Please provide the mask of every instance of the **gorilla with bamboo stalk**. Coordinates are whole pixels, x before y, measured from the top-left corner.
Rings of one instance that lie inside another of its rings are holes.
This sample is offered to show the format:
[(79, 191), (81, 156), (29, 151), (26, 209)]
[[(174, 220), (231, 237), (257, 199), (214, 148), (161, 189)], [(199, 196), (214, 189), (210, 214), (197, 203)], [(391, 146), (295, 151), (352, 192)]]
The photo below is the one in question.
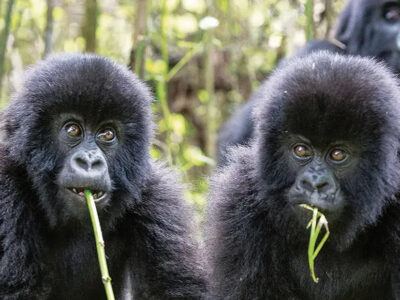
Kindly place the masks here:
[(93, 233), (83, 191), (87, 188), (93, 192), (106, 244), (107, 261), (117, 299), (127, 294), (136, 299), (201, 299), (205, 290), (205, 277), (192, 226), (190, 210), (184, 203), (173, 174), (164, 166), (151, 160), (149, 153), (153, 125), (150, 107), (152, 98), (147, 88), (127, 69), (99, 56), (72, 54), (55, 56), (39, 63), (28, 71), (23, 88), (16, 95), (12, 103), (2, 112), (3, 142), (0, 147), (0, 299), (104, 299), (105, 295), (98, 264)]

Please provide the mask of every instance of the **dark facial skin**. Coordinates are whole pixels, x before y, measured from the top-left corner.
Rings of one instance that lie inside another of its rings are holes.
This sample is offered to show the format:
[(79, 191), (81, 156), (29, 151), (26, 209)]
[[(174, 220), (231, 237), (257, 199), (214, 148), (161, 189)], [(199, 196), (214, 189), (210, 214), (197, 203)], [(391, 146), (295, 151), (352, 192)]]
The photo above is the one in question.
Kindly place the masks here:
[[(289, 160), (297, 175), (293, 186), (289, 189), (288, 196), (288, 201), (292, 205), (294, 210), (303, 221), (308, 221), (309, 217), (305, 212), (303, 208), (299, 207), (300, 204), (307, 204), (317, 208), (329, 217), (329, 221), (333, 221), (339, 217), (345, 204), (345, 200), (340, 188), (339, 179), (351, 171), (351, 167), (357, 162), (357, 155), (355, 149), (350, 143), (341, 141), (335, 141), (329, 144), (325, 147), (314, 147), (310, 141), (302, 136), (295, 135), (293, 139), (296, 142), (290, 143), (287, 147)], [(306, 215), (307, 220), (303, 220)]]
[(118, 136), (118, 132), (119, 126), (118, 122), (111, 121), (103, 122), (99, 124), (86, 123), (79, 115), (69, 114), (62, 114), (55, 125), (58, 148), (66, 156), (62, 167), (57, 177), (58, 193), (58, 197), (63, 201), (76, 213), (83, 210), (86, 215), (86, 205), (84, 193), (85, 189), (91, 190), (98, 207), (103, 207), (111, 200), (112, 186), (106, 158), (115, 155), (119, 145)]

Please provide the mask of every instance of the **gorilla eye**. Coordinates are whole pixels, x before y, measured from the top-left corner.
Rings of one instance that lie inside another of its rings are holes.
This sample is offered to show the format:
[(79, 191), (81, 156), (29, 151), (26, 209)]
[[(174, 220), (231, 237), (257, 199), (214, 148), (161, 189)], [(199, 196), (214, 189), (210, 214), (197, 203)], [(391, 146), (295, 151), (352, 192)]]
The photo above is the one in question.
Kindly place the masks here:
[(307, 146), (303, 145), (297, 145), (294, 149), (294, 153), (297, 157), (302, 158), (309, 158), (307, 157), (311, 156), (311, 151)]
[(110, 142), (110, 141), (114, 140), (115, 136), (115, 133), (113, 129), (111, 128), (103, 128), (105, 129), (101, 129), (97, 135), (97, 138), (102, 141), (106, 142)]
[(340, 162), (346, 159), (347, 155), (346, 152), (340, 149), (335, 149), (330, 153), (330, 157), (333, 161)]
[(384, 19), (389, 22), (397, 22), (400, 18), (400, 8), (398, 7), (390, 7), (384, 11)]
[(65, 126), (65, 129), (68, 135), (72, 137), (78, 137), (81, 135), (81, 131), (80, 126), (74, 123), (70, 123)]

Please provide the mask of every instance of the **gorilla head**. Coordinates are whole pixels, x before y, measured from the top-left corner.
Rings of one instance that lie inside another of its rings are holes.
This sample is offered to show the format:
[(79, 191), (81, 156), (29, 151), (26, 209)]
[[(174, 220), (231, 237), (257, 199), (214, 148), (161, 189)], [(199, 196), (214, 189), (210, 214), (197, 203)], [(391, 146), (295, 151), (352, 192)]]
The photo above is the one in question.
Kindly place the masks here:
[(398, 74), (400, 71), (400, 0), (350, 0), (341, 14), (335, 36), (335, 38), (346, 45), (346, 53), (373, 57), (385, 61), (390, 68)]
[[(398, 268), (400, 214), (399, 203), (396, 198), (400, 185), (400, 165), (398, 157), (400, 126), (400, 91), (396, 79), (385, 67), (369, 58), (336, 55), (320, 52), (301, 59), (295, 58), (279, 69), (256, 92), (260, 98), (256, 105), (254, 120), (256, 125), (254, 139), (249, 146), (232, 148), (229, 165), (221, 169), (213, 181), (210, 196), (208, 249), (212, 267), (213, 297), (226, 299), (392, 299), (391, 279), (399, 275)], [(309, 274), (307, 251), (309, 236), (306, 226), (311, 217), (310, 212), (300, 207), (302, 203), (317, 207), (327, 218), (331, 235), (316, 260), (316, 273), (320, 280), (316, 285)]]
[(151, 97), (146, 87), (129, 71), (101, 57), (85, 55), (64, 55), (51, 58), (39, 64), (28, 73), (25, 83), (25, 89), (18, 94), (15, 101), (9, 106), (5, 113), (5, 117), (8, 121), (6, 134), (9, 138), (10, 153), (15, 160), (27, 166), (29, 176), (52, 224), (59, 219), (65, 221), (70, 217), (88, 218), (83, 189), (91, 189), (99, 207), (111, 210), (116, 207), (119, 211), (125, 207), (124, 194), (137, 199), (141, 183), (145, 179), (149, 161), (148, 150), (152, 129), (150, 110)]
[(397, 158), (398, 140), (400, 130), (398, 102), (400, 97), (396, 83), (381, 66), (364, 59), (317, 54), (291, 65), (283, 71), (278, 71), (266, 86), (262, 88), (268, 100), (260, 102), (256, 119), (257, 152), (260, 176), (266, 188), (284, 193), (287, 205), (300, 215), (309, 214), (297, 206), (302, 202), (318, 207), (325, 214), (331, 223), (337, 221), (341, 224), (331, 226), (340, 233), (343, 242), (350, 242), (349, 238), (367, 225), (374, 224), (398, 187), (400, 165)]

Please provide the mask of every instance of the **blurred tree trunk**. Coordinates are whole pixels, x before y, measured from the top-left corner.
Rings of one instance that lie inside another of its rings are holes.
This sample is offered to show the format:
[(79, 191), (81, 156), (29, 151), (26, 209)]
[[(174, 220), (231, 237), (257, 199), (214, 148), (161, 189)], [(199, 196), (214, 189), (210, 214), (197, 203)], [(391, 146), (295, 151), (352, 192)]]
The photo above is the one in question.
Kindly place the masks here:
[(147, 40), (146, 42), (147, 26), (148, 6), (150, 1), (146, 0), (136, 0), (136, 11), (134, 28), (133, 39), (133, 46), (130, 54), (130, 58), (129, 65), (131, 69), (135, 71), (135, 72), (140, 78), (144, 78), (146, 46)]
[(45, 34), (44, 32), (45, 47), (43, 55), (44, 58), (49, 54), (52, 52), (53, 29), (54, 20), (53, 17), (54, 0), (47, 0), (47, 6), (46, 21)]
[(83, 38), (85, 39), (85, 52), (96, 52), (96, 39), (97, 19), (98, 15), (97, 2), (96, 0), (85, 0), (85, 13), (81, 29)]
[(334, 14), (332, 2), (334, 2), (331, 0), (325, 0), (325, 14), (327, 25), (325, 38), (329, 38), (330, 36), (331, 30), (333, 26), (334, 18)]
[(2, 85), (2, 80), (4, 72), (5, 59), (6, 55), (6, 49), (10, 28), (11, 19), (12, 11), (14, 4), (15, 0), (8, 0), (7, 4), (7, 8), (6, 12), (4, 29), (0, 38), (0, 97), (1, 99)]

